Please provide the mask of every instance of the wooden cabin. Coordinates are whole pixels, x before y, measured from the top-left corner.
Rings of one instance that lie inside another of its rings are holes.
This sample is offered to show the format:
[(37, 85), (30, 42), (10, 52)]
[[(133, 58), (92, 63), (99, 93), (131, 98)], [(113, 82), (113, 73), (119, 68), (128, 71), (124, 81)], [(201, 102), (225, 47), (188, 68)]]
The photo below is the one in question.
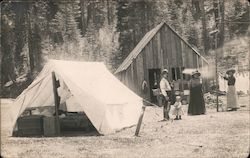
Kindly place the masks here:
[(154, 93), (159, 86), (159, 82), (161, 78), (161, 72), (164, 68), (168, 69), (169, 73), (169, 80), (174, 81), (175, 89), (181, 92), (188, 89), (188, 81), (191, 77), (181, 73), (186, 68), (200, 68), (208, 64), (207, 60), (202, 56), (189, 44), (168, 25), (164, 22), (162, 22), (146, 34), (118, 68), (115, 73), (115, 74), (122, 82), (139, 95), (145, 99), (154, 103), (157, 103), (157, 94)]

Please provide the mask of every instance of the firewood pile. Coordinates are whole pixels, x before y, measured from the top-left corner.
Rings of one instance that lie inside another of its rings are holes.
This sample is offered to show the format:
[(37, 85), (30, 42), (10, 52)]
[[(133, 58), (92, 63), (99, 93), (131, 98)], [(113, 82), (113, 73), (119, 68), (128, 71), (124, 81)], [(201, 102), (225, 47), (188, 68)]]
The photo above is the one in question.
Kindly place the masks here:
[[(204, 93), (204, 98), (206, 106), (206, 107), (211, 108), (216, 108), (217, 104), (216, 103), (216, 95), (208, 93), (206, 93), (205, 95)], [(222, 106), (220, 107), (224, 106), (224, 103), (223, 102), (219, 97), (218, 100), (219, 106)]]

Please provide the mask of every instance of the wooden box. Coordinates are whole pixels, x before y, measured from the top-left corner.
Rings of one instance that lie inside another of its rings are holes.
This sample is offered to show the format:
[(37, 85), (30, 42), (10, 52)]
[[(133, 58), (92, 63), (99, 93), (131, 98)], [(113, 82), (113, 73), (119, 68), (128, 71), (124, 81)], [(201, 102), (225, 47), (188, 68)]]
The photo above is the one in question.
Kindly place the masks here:
[(91, 124), (86, 115), (82, 113), (68, 113), (66, 117), (62, 118), (60, 118), (60, 124), (61, 130), (65, 131), (80, 130), (84, 130), (88, 131), (90, 127)]
[(48, 136), (56, 136), (56, 127), (55, 125), (56, 121), (55, 117), (45, 117), (43, 118), (43, 122), (44, 136), (50, 137)]
[(17, 121), (18, 129), (18, 136), (42, 136), (43, 134), (43, 116), (37, 115), (30, 115), (32, 116), (27, 116), (19, 117)]

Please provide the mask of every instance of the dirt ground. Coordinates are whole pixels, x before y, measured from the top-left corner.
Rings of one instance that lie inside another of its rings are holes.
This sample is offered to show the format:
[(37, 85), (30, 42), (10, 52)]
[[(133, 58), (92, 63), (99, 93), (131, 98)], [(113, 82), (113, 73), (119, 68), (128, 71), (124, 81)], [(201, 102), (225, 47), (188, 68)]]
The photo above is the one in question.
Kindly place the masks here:
[[(88, 136), (66, 137), (40, 138), (28, 138), (6, 137), (6, 126), (5, 121), (8, 117), (7, 110), (10, 105), (6, 101), (1, 103), (1, 156), (8, 158), (21, 158), (25, 157), (48, 158), (52, 157), (63, 158), (76, 158), (80, 157), (87, 158), (97, 157), (104, 158), (144, 158), (187, 157), (193, 157), (202, 158), (200, 157), (228, 158), (233, 157), (246, 158), (250, 151), (250, 128), (249, 97), (239, 97), (239, 104), (241, 107), (237, 112), (218, 112), (213, 108), (207, 108), (207, 115), (191, 116), (184, 115), (182, 120), (162, 122), (162, 108), (152, 107), (147, 107), (145, 113), (139, 137), (134, 137), (135, 127), (132, 127), (112, 135), (100, 136)], [(188, 108), (184, 107), (185, 111)]]

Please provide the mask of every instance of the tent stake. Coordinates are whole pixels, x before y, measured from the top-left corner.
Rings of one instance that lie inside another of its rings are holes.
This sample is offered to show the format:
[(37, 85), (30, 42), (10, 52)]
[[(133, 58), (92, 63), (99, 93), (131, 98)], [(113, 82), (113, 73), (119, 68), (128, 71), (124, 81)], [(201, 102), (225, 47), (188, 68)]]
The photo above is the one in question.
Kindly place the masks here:
[[(139, 134), (140, 129), (141, 125), (145, 110), (146, 106), (143, 105), (142, 107), (142, 111), (139, 118), (136, 129), (135, 136), (138, 136)], [(159, 107), (157, 105), (150, 102), (145, 99), (143, 99), (143, 103), (144, 102), (153, 106)]]
[(142, 121), (144, 114), (146, 106), (142, 106), (142, 111), (139, 118), (136, 130), (135, 135), (136, 136), (140, 135), (139, 134), (140, 129)]
[(54, 95), (55, 109), (55, 127), (57, 136), (61, 135), (60, 134), (60, 127), (59, 116), (58, 112), (60, 104), (60, 97), (58, 95), (57, 88), (60, 87), (60, 84), (58, 80), (56, 80), (55, 73), (56, 72), (52, 72), (52, 76), (53, 90)]

